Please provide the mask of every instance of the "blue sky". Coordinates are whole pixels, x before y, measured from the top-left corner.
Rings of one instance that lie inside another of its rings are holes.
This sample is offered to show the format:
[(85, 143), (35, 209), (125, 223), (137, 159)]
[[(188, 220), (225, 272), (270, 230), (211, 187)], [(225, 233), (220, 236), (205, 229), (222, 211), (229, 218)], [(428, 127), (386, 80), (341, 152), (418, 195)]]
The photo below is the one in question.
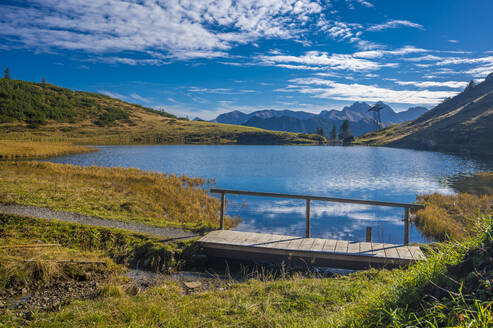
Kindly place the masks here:
[(303, 110), (316, 113), (325, 109), (339, 109), (355, 101), (375, 102), (381, 100), (400, 110), (416, 105), (430, 107), (462, 90), (470, 79), (481, 81), (493, 68), (493, 0), (464, 1), (460, 0), (388, 0), (248, 0), (226, 1), (194, 0), (53, 0), (21, 1), (1, 0), (0, 5), (0, 66), (9, 67), (13, 78), (40, 82), (42, 76), (49, 82), (73, 89), (103, 93), (127, 101), (165, 110), (183, 116), (211, 119), (223, 112), (234, 110), (249, 112), (264, 109), (280, 109)]

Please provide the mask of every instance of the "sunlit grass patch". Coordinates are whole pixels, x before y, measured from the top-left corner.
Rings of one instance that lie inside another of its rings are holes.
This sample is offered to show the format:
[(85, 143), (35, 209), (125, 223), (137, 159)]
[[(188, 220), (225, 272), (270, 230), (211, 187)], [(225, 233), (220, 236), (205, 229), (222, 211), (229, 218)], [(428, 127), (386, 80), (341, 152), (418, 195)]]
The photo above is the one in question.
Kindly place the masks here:
[(477, 232), (475, 228), (479, 219), (482, 214), (489, 214), (493, 213), (493, 195), (484, 195), (480, 196), (464, 193), (460, 193), (456, 195), (444, 195), (436, 193), (432, 194), (419, 196), (417, 200), (427, 205), (425, 209), (417, 211), (415, 221), (419, 229), (427, 236), (437, 240), (445, 240), (449, 239), (462, 240), (473, 235)]
[[(219, 201), (208, 194), (207, 187), (213, 184), (215, 180), (163, 174), (136, 169), (92, 167), (84, 167), (43, 162), (0, 162), (0, 202), (32, 205), (117, 220), (139, 222), (157, 226), (175, 226), (193, 229), (210, 229), (218, 226)], [(226, 221), (227, 227), (238, 222), (227, 217)]]
[(28, 141), (0, 140), (0, 159), (21, 159), (40, 158), (65, 155), (77, 153), (84, 153), (98, 150), (95, 148), (76, 146), (71, 144), (65, 143), (48, 142)]

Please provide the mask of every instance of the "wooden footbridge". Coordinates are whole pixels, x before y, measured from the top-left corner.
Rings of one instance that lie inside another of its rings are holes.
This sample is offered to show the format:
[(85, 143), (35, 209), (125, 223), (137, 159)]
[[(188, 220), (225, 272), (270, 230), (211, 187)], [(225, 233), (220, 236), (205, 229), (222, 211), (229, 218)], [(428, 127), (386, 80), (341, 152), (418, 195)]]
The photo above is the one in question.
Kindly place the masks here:
[[(416, 261), (426, 259), (418, 246), (409, 246), (409, 234), (410, 214), (411, 210), (424, 208), (424, 205), (386, 202), (377, 201), (289, 194), (270, 193), (221, 189), (211, 189), (210, 192), (221, 194), (220, 230), (211, 232), (200, 239), (199, 243), (208, 256), (228, 259), (245, 260), (250, 260), (258, 262), (278, 262), (283, 261), (288, 264), (297, 265), (322, 266), (335, 268), (360, 269), (371, 267), (385, 267), (404, 266)], [(333, 202), (404, 208), (404, 241), (402, 245), (379, 243), (372, 242), (370, 226), (367, 229), (366, 242), (310, 238), (310, 204), (311, 200)], [(306, 232), (305, 237), (300, 237), (224, 230), (224, 218), (225, 198), (226, 194), (298, 199), (306, 200)]]

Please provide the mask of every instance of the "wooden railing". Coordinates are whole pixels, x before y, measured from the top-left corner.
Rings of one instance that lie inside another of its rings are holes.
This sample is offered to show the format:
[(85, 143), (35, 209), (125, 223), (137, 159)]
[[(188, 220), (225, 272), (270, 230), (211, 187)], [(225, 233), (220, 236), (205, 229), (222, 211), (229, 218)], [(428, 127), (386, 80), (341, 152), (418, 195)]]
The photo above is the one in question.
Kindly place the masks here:
[[(418, 204), (401, 203), (366, 200), (343, 198), (304, 195), (262, 192), (245, 191), (224, 189), (213, 188), (209, 190), (212, 193), (221, 194), (220, 225), (220, 229), (224, 229), (225, 196), (227, 194), (268, 197), (277, 198), (302, 199), (306, 201), (306, 237), (310, 238), (310, 201), (314, 200), (317, 201), (322, 201), (344, 203), (370, 205), (375, 206), (396, 207), (404, 209), (404, 245), (408, 245), (409, 241), (410, 209), (423, 209), (426, 205)], [(367, 230), (367, 241), (371, 241), (371, 228)]]

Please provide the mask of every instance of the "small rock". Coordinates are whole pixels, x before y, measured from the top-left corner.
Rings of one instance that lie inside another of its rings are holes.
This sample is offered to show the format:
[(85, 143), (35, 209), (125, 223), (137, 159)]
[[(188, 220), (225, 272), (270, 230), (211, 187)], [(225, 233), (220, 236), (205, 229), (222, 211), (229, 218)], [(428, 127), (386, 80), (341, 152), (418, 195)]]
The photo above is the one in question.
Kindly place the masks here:
[(203, 284), (199, 281), (192, 281), (188, 282), (184, 282), (184, 284), (187, 288), (192, 289), (196, 289), (201, 287), (202, 285)]
[(28, 289), (27, 288), (23, 288), (22, 291), (22, 295), (26, 295), (28, 293)]

